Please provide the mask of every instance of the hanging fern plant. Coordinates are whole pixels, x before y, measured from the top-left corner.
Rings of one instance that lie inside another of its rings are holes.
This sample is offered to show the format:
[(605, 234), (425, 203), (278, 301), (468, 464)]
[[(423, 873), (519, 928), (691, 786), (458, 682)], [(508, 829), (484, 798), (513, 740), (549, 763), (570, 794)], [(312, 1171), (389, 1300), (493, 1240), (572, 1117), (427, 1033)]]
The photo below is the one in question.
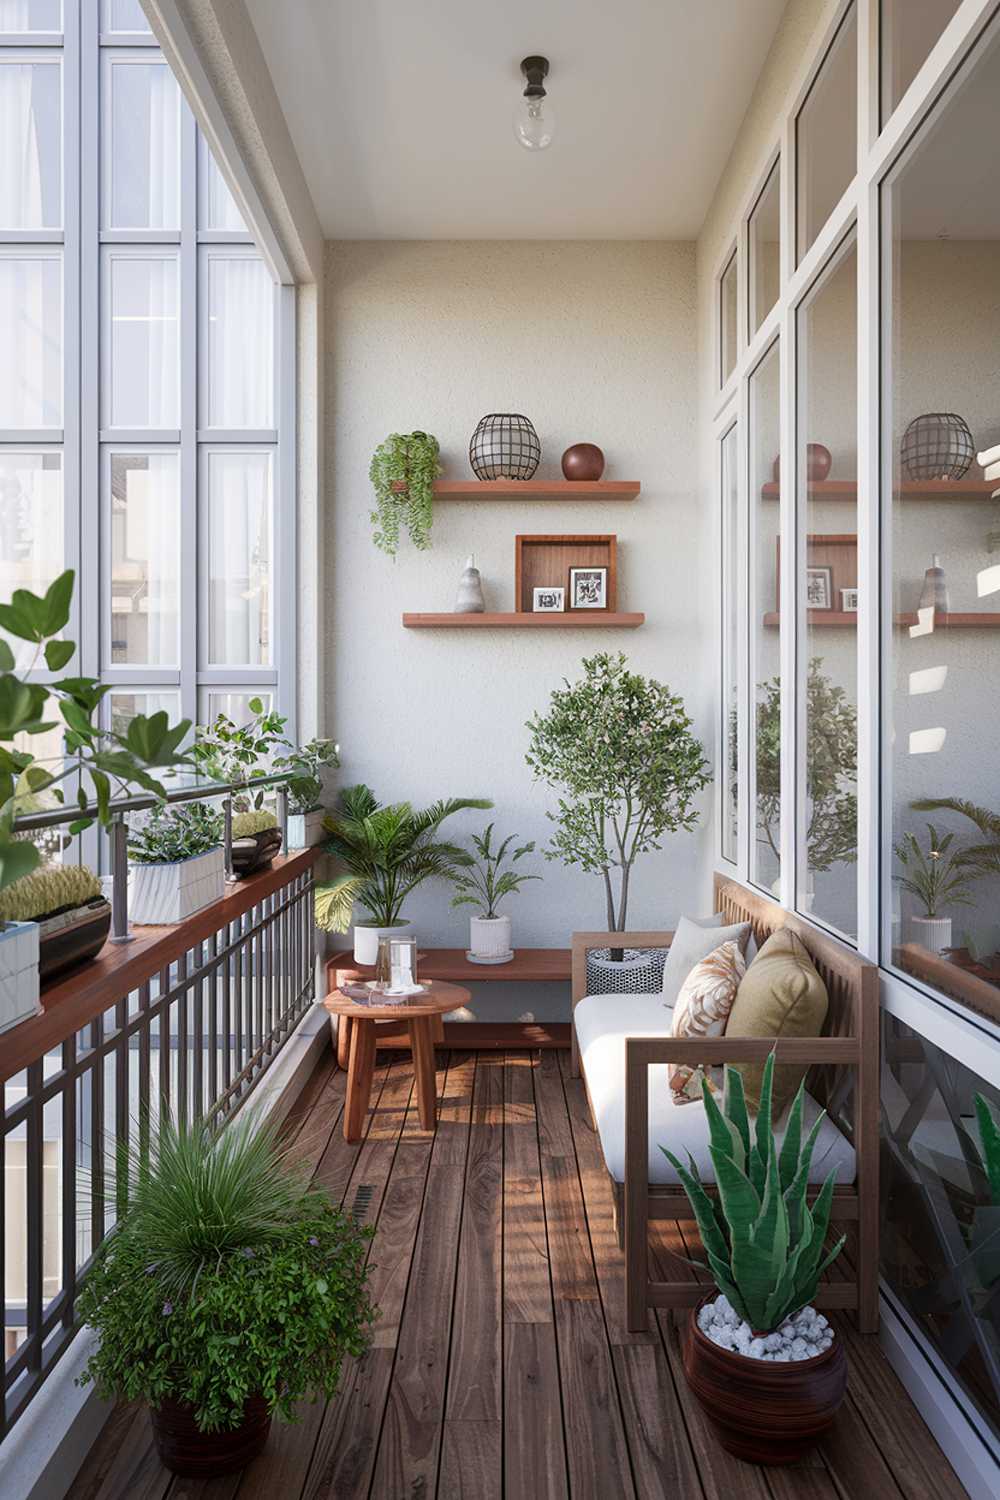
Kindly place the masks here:
[(375, 527), (374, 542), (382, 550), (394, 558), (398, 548), (401, 524), (405, 526), (415, 547), (419, 550), (429, 549), (433, 512), (433, 486), (435, 478), (441, 473), (438, 440), (427, 433), (418, 431), (408, 434), (391, 434), (376, 449), (371, 461), (369, 476), (375, 492), (375, 508), (369, 517)]

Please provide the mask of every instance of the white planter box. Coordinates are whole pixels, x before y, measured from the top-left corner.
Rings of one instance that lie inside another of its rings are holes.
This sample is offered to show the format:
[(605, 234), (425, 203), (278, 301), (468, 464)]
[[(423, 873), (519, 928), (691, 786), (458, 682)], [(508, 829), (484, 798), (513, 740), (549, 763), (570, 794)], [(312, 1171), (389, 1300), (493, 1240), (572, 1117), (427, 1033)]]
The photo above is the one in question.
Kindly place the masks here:
[(304, 814), (289, 814), (287, 822), (287, 850), (294, 850), (312, 847), (321, 842), (325, 835), (323, 823), (327, 811), (321, 807)]
[(35, 922), (18, 922), (0, 926), (0, 1032), (7, 1030), (21, 1021), (40, 1012), (39, 995), (39, 928)]
[(166, 864), (134, 864), (130, 866), (129, 915), (131, 921), (139, 925), (160, 925), (176, 923), (184, 920), (214, 901), (221, 900), (225, 892), (224, 854), (221, 847), (182, 861)]
[(470, 917), (470, 943), (469, 954), (470, 958), (490, 962), (509, 961), (512, 956), (511, 943), (511, 918), (505, 914), (494, 918)]
[(378, 957), (378, 945), (382, 937), (405, 935), (410, 926), (409, 922), (402, 922), (389, 927), (361, 924), (354, 924), (354, 959), (357, 964), (374, 966)]

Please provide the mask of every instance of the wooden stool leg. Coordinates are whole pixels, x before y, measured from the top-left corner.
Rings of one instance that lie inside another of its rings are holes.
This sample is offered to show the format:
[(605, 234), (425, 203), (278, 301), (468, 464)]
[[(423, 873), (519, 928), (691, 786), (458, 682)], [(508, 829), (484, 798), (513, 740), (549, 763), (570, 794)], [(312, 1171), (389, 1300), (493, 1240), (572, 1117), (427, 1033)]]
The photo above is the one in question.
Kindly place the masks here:
[(408, 1026), (413, 1057), (418, 1100), (418, 1110), (421, 1127), (426, 1130), (434, 1130), (436, 1123), (436, 1072), (432, 1018), (420, 1019), (409, 1020)]
[(354, 1020), (351, 1029), (351, 1044), (344, 1118), (344, 1136), (346, 1141), (354, 1143), (361, 1139), (369, 1103), (375, 1062), (375, 1027), (373, 1022)]
[(337, 1044), (337, 1061), (340, 1068), (346, 1071), (349, 1067), (350, 1057), (352, 1022), (350, 1016), (342, 1015), (338, 1019)]

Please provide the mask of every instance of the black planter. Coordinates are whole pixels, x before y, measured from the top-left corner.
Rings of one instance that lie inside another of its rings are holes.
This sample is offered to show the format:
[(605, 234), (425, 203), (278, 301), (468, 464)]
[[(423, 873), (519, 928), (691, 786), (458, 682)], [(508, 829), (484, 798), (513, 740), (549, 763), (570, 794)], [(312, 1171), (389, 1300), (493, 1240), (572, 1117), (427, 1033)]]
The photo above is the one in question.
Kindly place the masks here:
[(275, 855), (281, 850), (282, 836), (280, 829), (273, 827), (245, 837), (232, 840), (232, 861), (233, 871), (237, 878), (245, 878), (269, 866)]
[(262, 1451), (269, 1435), (271, 1419), (264, 1397), (254, 1396), (245, 1401), (243, 1422), (236, 1428), (204, 1433), (198, 1428), (191, 1405), (166, 1398), (159, 1407), (151, 1407), (150, 1412), (155, 1444), (162, 1463), (174, 1473), (187, 1477), (208, 1480), (244, 1467)]
[(99, 897), (81, 906), (66, 908), (43, 919), (39, 924), (39, 974), (42, 982), (76, 965), (94, 959), (106, 942), (111, 922), (111, 905), (104, 897)]

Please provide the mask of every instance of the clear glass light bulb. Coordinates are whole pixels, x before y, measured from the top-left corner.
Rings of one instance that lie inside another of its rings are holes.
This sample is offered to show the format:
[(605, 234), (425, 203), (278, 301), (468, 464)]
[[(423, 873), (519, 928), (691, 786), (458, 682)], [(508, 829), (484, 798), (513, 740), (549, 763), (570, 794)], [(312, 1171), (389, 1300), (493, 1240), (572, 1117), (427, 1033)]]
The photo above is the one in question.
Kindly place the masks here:
[(550, 146), (554, 138), (556, 121), (555, 113), (547, 97), (521, 97), (515, 111), (513, 122), (515, 135), (520, 144), (527, 150), (540, 151)]

